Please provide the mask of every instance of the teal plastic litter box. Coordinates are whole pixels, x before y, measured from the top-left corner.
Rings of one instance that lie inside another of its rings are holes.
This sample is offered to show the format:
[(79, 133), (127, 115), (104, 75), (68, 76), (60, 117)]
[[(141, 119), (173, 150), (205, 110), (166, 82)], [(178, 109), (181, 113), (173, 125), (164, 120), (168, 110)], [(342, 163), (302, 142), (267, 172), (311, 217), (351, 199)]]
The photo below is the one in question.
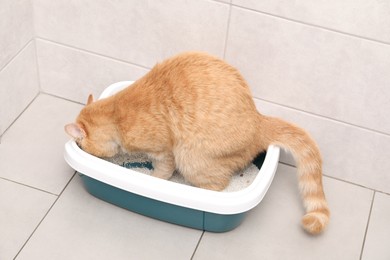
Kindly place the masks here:
[[(249, 186), (240, 190), (232, 192), (220, 192), (208, 190), (156, 178), (112, 163), (89, 154), (80, 149), (74, 141), (70, 140), (65, 145), (64, 157), (67, 163), (78, 172), (87, 191), (91, 194), (105, 201), (140, 214), (164, 221), (197, 229), (215, 232), (224, 232), (234, 229), (242, 222), (246, 213), (259, 204), (265, 195), (273, 179), (278, 164), (280, 149), (275, 146), (268, 147), (267, 152), (258, 156), (253, 163), (260, 169), (255, 178)], [(111, 85), (103, 91), (99, 99), (105, 98), (130, 85), (133, 81), (123, 81)]]

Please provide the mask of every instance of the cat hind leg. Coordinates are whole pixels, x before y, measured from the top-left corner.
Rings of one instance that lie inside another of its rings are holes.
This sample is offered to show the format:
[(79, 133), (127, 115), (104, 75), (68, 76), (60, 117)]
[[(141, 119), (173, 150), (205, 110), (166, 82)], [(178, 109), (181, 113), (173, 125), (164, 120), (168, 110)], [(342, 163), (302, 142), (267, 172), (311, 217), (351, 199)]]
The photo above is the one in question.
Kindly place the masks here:
[(184, 169), (179, 169), (180, 172), (188, 182), (197, 187), (210, 190), (219, 191), (223, 190), (229, 185), (232, 174), (233, 175), (234, 171), (229, 167), (222, 165), (215, 161), (211, 160), (207, 162), (204, 161), (196, 164), (192, 164), (191, 167), (184, 167)]
[(175, 170), (175, 163), (173, 154), (169, 153), (155, 153), (151, 154), (148, 154), (152, 161), (153, 166), (154, 170), (153, 171), (152, 176), (167, 180), (168, 179), (172, 176)]

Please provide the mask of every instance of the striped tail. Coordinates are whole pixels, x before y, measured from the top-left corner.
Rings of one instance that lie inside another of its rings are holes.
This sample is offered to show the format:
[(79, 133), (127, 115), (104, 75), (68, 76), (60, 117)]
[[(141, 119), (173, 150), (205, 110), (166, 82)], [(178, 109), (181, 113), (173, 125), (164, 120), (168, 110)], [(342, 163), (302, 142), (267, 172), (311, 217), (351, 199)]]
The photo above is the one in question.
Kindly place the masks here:
[(271, 117), (267, 117), (260, 115), (260, 127), (262, 132), (262, 136), (266, 138), (266, 147), (271, 144), (281, 147), (291, 152), (297, 164), (299, 187), (300, 193), (305, 207), (306, 213), (302, 219), (303, 228), (308, 232), (312, 234), (317, 234), (324, 230), (329, 221), (330, 213), (323, 189), (322, 178), (322, 162), (320, 153), (316, 144), (306, 131), (283, 120)]

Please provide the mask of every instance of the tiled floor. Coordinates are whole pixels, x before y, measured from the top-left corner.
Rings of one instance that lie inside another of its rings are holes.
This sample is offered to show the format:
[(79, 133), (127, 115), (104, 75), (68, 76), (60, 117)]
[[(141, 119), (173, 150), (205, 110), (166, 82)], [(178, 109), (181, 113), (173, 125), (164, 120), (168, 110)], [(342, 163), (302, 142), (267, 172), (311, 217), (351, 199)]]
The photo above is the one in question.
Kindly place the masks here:
[(303, 232), (299, 224), (303, 210), (298, 193), (294, 167), (280, 164), (274, 181), (262, 203), (251, 211), (241, 225), (233, 231), (219, 234), (199, 231), (162, 222), (127, 211), (94, 198), (85, 191), (78, 176), (64, 161), (62, 156), (63, 146), (67, 139), (63, 131), (63, 125), (73, 120), (80, 109), (81, 105), (41, 93), (2, 137), (0, 147), (0, 259), (189, 259), (362, 259), (367, 260), (390, 259), (390, 195), (382, 193), (329, 177), (324, 177), (325, 190), (332, 210), (332, 218), (329, 228), (321, 235), (316, 237), (310, 236)]

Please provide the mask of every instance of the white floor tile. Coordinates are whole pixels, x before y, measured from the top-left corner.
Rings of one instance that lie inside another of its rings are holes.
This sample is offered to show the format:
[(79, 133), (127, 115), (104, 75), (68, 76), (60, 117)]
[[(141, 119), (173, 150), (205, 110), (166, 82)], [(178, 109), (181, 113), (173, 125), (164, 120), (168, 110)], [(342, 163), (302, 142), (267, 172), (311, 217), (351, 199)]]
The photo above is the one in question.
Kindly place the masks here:
[(68, 182), (74, 172), (64, 161), (63, 156), (64, 144), (69, 139), (64, 131), (64, 124), (74, 121), (81, 107), (83, 106), (56, 98), (41, 94), (2, 137), (0, 148), (0, 156), (1, 160), (0, 169), (0, 176), (5, 178), (31, 186), (56, 194), (59, 194)]
[[(359, 259), (361, 252), (374, 191), (330, 178), (324, 177), (325, 191), (330, 204), (332, 215), (330, 226), (322, 235), (314, 237), (305, 233), (300, 226), (300, 219), (303, 214), (303, 208), (298, 192), (295, 168), (280, 164), (274, 181), (268, 193), (259, 206), (252, 210), (242, 224), (233, 231), (218, 234), (205, 232), (193, 259)], [(130, 212), (102, 201), (88, 194), (82, 186), (79, 177), (75, 176), (18, 256), (18, 259), (190, 259), (203, 232), (159, 221)], [(63, 125), (69, 121), (73, 121), (82, 106), (43, 94), (42, 93), (5, 134), (0, 145), (0, 176), (54, 193), (59, 194), (73, 174), (73, 170), (67, 166), (62, 157), (63, 146), (68, 138), (63, 132)], [(0, 245), (0, 259), (10, 259), (16, 255), (55, 200), (56, 196), (18, 184), (0, 179)], [(388, 223), (389, 195), (376, 193), (364, 251), (363, 259), (385, 259), (389, 254), (386, 244), (389, 232)]]
[(75, 176), (53, 208), (20, 254), (17, 260), (26, 259), (30, 260), (51, 259), (130, 259), (190, 259), (193, 252), (201, 235), (201, 231), (186, 228), (156, 220), (128, 211), (100, 200), (92, 196), (84, 190), (79, 176)]
[(318, 236), (311, 236), (305, 233), (300, 225), (300, 219), (303, 213), (303, 208), (299, 197), (295, 173), (295, 168), (279, 164), (279, 169), (267, 195), (260, 205), (250, 212), (246, 220), (237, 228), (230, 232), (221, 234), (205, 233), (196, 252), (194, 259), (287, 259), (291, 260), (316, 259), (359, 259), (369, 213), (373, 194), (372, 191), (328, 178), (324, 178), (325, 191), (329, 202), (332, 214), (330, 225), (324, 233)]
[(57, 197), (53, 195), (31, 188), (2, 179), (0, 179), (0, 259), (13, 259), (39, 223), (43, 218)]
[(362, 260), (369, 260), (373, 259), (378, 260), (386, 260), (390, 259), (390, 243), (389, 245), (390, 237), (390, 195), (380, 193), (376, 193), (370, 219), (368, 231), (364, 248)]

